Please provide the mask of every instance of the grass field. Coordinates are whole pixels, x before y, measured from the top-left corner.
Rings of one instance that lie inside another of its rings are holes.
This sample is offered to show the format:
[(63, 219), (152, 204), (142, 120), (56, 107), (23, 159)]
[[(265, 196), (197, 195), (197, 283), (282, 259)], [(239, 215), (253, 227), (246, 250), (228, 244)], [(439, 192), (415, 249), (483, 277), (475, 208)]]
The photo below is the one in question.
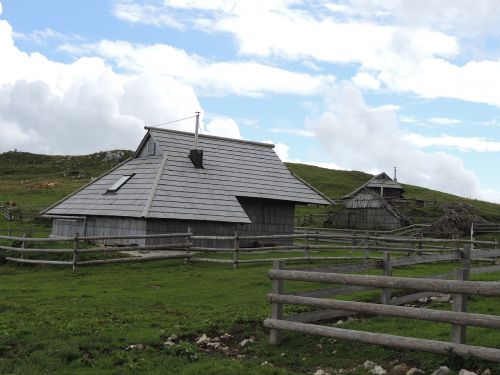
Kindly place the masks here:
[[(85, 268), (78, 272), (50, 267), (24, 267), (7, 264), (0, 266), (2, 297), (0, 306), (0, 373), (27, 374), (166, 374), (312, 374), (318, 369), (346, 369), (348, 374), (362, 374), (366, 371), (356, 368), (368, 359), (387, 367), (395, 358), (429, 372), (442, 364), (457, 368), (467, 366), (472, 369), (489, 367), (493, 371), (500, 371), (499, 365), (392, 349), (290, 333), (285, 333), (283, 343), (276, 347), (270, 346), (261, 322), (271, 313), (265, 297), (272, 287), (265, 274), (270, 266), (246, 266), (236, 271), (224, 266), (202, 264), (186, 265), (179, 261), (163, 261), (141, 264)], [(343, 323), (343, 327), (445, 340), (450, 338), (450, 325), (393, 318), (370, 318), (365, 316)], [(231, 350), (228, 356), (216, 351), (205, 352), (205, 348), (195, 344), (195, 339), (204, 333), (212, 337), (228, 332), (234, 337), (227, 342)], [(469, 343), (500, 348), (500, 335), (493, 330), (469, 329)], [(500, 315), (500, 299), (472, 298), (471, 311)], [(417, 275), (441, 272), (450, 265), (428, 265), (398, 270), (397, 275)], [(173, 348), (163, 348), (163, 343), (172, 333), (180, 337)], [(317, 287), (301, 283), (288, 283), (287, 288), (296, 290)], [(378, 293), (365, 292), (356, 299), (369, 300), (378, 298)], [(256, 342), (242, 348), (239, 341), (254, 336)], [(143, 344), (141, 349), (126, 350), (129, 345)], [(481, 276), (491, 280), (498, 279), (498, 275)], [(295, 307), (287, 307), (286, 312), (301, 311)], [(449, 303), (437, 307), (449, 309)], [(272, 365), (260, 365), (266, 361)]]
[[(440, 365), (452, 367), (455, 371), (463, 367), (473, 370), (489, 368), (495, 373), (500, 373), (500, 366), (469, 359), (390, 349), (285, 332), (283, 343), (278, 347), (269, 346), (262, 322), (271, 312), (265, 296), (272, 288), (266, 274), (271, 265), (245, 266), (235, 271), (229, 266), (209, 264), (186, 265), (180, 261), (159, 261), (147, 263), (82, 268), (73, 274), (70, 269), (45, 266), (17, 266), (9, 263), (0, 265), (0, 374), (313, 374), (319, 367), (333, 373), (366, 374), (359, 366), (367, 359), (388, 368), (395, 359), (431, 373)], [(22, 153), (0, 153), (0, 202), (14, 200), (20, 206), (47, 207), (114, 165), (116, 161), (104, 162), (105, 153), (76, 157), (35, 155)], [(449, 341), (451, 326), (420, 321), (362, 316), (342, 323), (343, 327)], [(361, 172), (335, 171), (297, 164), (288, 164), (289, 168), (332, 198), (343, 196), (371, 177)], [(476, 207), (484, 217), (500, 222), (499, 205), (460, 198), (417, 187), (405, 186), (408, 197), (443, 201), (463, 201)], [(469, 343), (500, 348), (500, 336), (497, 331), (469, 328), (468, 335)], [(212, 337), (230, 333), (233, 337), (226, 342), (230, 349), (227, 354), (195, 344), (196, 338), (205, 333)], [(421, 276), (443, 272), (451, 269), (450, 263), (409, 267), (397, 270), (394, 275)], [(469, 311), (500, 315), (500, 298), (472, 298)], [(37, 221), (25, 224), (15, 223), (15, 227), (48, 233), (50, 229), (45, 221)], [(379, 299), (379, 292), (367, 292), (345, 298), (369, 301)], [(162, 345), (171, 334), (178, 335), (177, 345), (169, 348)], [(288, 283), (287, 288), (299, 290), (318, 286), (301, 283)], [(238, 342), (251, 337), (256, 338), (254, 343), (241, 348)], [(483, 280), (499, 280), (500, 273), (476, 277)], [(302, 207), (298, 213), (320, 212), (321, 208)], [(287, 306), (286, 312), (299, 312), (304, 308)], [(9, 224), (0, 217), (0, 229), (5, 229)], [(431, 306), (449, 310), (449, 303)], [(47, 182), (54, 182), (56, 186), (46, 187)]]

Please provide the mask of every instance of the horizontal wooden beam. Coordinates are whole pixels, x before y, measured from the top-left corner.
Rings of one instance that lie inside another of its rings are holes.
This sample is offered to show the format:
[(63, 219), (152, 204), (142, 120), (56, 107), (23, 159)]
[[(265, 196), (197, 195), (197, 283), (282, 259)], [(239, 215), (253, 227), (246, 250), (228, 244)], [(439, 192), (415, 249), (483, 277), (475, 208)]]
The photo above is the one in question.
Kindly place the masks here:
[(334, 327), (330, 327), (312, 324), (272, 319), (266, 319), (264, 323), (265, 328), (293, 331), (301, 333), (317, 335), (371, 344), (429, 352), (439, 354), (450, 354), (450, 351), (457, 355), (462, 357), (473, 356), (477, 358), (496, 362), (500, 362), (500, 349), (496, 349), (478, 346), (451, 343), (439, 341), (376, 333), (351, 330)]
[(268, 302), (307, 306), (325, 309), (334, 309), (385, 316), (398, 317), (439, 322), (473, 326), (496, 329), (500, 328), (500, 317), (492, 315), (479, 314), (460, 312), (454, 312), (389, 305), (360, 302), (336, 300), (286, 295), (281, 295), (269, 293), (267, 297)]
[(24, 259), (18, 258), (6, 257), (5, 259), (9, 261), (17, 262), (18, 263), (35, 264), (56, 265), (71, 265), (74, 263), (70, 261), (65, 261), (45, 260)]
[(477, 295), (500, 296), (500, 282), (463, 281), (449, 280), (436, 280), (415, 278), (393, 277), (328, 273), (284, 270), (269, 270), (268, 277), (272, 279), (278, 279), (330, 283), (346, 285), (354, 285), (375, 287), (382, 288), (390, 288), (409, 289), (419, 291), (434, 291), (444, 293), (473, 294)]
[[(77, 267), (78, 266), (94, 265), (103, 264), (124, 263), (143, 262), (157, 260), (180, 259), (186, 258), (186, 255), (182, 254), (183, 255), (173, 255), (151, 256), (138, 257), (122, 258), (117, 258), (94, 260), (84, 261), (80, 261), (76, 262)], [(68, 262), (69, 264), (73, 264), (73, 262)]]

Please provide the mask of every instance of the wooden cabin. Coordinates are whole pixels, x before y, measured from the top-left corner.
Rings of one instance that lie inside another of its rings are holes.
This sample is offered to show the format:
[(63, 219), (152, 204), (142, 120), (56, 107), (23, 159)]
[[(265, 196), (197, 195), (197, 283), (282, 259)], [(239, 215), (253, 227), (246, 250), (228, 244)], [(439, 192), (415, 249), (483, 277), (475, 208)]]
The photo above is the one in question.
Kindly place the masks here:
[(384, 172), (375, 176), (349, 194), (342, 198), (343, 204), (341, 209), (329, 218), (330, 224), (338, 228), (342, 228), (368, 230), (391, 230), (403, 227), (411, 224), (411, 221), (403, 214), (390, 204), (390, 200), (403, 198), (404, 188), (398, 183), (396, 179), (392, 179)]
[[(328, 205), (332, 202), (317, 190), (297, 178), (286, 168), (273, 149), (274, 145), (205, 135), (199, 135), (196, 150), (194, 146), (194, 133), (147, 127), (147, 132), (132, 158), (126, 161), (42, 212), (45, 217), (52, 218), (52, 236), (72, 236), (78, 233), (82, 236), (123, 235), (145, 235), (163, 233), (184, 233), (189, 229), (197, 235), (233, 235), (236, 230), (242, 235), (292, 234), (294, 230), (294, 213), (296, 204), (309, 204)], [(158, 239), (138, 240), (120, 241), (124, 243), (147, 244), (158, 243)], [(228, 246), (221, 242), (203, 242), (196, 245), (215, 246)], [(260, 245), (253, 242), (241, 245)]]
[(334, 215), (333, 221), (335, 226), (341, 228), (372, 230), (391, 230), (400, 228), (411, 224), (411, 221), (390, 204), (378, 193), (366, 187), (359, 191), (351, 198), (345, 201), (344, 205), (340, 211)]

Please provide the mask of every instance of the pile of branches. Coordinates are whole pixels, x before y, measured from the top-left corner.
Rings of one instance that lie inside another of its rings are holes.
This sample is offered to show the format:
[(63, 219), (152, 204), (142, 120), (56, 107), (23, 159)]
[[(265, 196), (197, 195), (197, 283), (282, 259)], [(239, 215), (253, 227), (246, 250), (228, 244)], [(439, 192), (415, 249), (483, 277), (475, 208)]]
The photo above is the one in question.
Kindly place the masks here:
[(487, 223), (487, 221), (475, 213), (476, 209), (472, 206), (464, 203), (445, 203), (439, 206), (439, 209), (443, 211), (443, 215), (434, 223), (431, 226), (431, 231), (439, 236), (451, 238), (454, 237), (461, 237), (469, 233), (473, 223)]

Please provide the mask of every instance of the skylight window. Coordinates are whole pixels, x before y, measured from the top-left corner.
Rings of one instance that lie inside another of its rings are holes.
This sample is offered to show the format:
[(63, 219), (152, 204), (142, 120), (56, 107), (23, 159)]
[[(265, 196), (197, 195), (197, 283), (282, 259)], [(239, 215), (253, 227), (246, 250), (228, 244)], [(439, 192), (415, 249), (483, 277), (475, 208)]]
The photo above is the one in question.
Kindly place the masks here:
[(119, 178), (112, 186), (107, 189), (107, 192), (115, 192), (119, 190), (134, 174), (130, 174), (132, 175), (125, 175)]

